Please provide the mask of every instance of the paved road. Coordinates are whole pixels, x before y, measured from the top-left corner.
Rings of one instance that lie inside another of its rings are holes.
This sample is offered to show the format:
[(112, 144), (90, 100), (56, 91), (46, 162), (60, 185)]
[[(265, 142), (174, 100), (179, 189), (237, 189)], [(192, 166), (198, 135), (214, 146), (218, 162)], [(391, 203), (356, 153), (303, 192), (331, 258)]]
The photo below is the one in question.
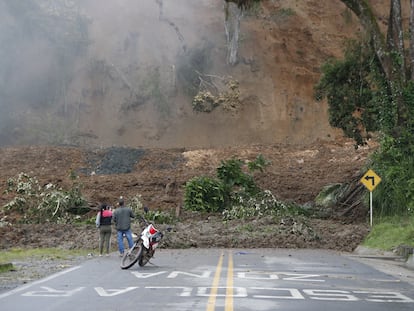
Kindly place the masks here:
[(68, 311), (113, 310), (204, 310), (208, 311), (219, 310), (229, 311), (238, 310), (333, 310), (337, 311), (346, 310), (414, 310), (414, 285), (377, 270), (351, 257), (332, 252), (319, 250), (258, 249), (253, 250), (199, 249), (189, 250), (159, 250), (151, 264), (142, 268), (135, 266), (128, 270), (120, 270), (119, 265), (119, 258), (115, 256), (95, 258), (47, 278), (26, 285), (0, 295), (0, 306), (1, 311), (50, 310)]

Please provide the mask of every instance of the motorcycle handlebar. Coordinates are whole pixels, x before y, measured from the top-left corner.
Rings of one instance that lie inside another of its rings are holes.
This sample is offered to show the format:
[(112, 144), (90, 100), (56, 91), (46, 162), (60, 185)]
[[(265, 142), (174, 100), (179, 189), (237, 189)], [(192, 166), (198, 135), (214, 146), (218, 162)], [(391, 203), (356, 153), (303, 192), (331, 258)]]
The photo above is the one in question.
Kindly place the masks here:
[(147, 225), (149, 225), (149, 222), (141, 215), (139, 215), (142, 221)]

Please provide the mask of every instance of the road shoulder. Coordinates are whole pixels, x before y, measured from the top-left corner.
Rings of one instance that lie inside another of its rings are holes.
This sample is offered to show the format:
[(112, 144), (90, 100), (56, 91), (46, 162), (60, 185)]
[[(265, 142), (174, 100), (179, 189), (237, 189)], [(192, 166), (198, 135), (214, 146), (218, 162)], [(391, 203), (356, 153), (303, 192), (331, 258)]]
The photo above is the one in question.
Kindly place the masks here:
[(392, 276), (404, 282), (409, 283), (414, 286), (414, 264), (412, 256), (408, 261), (392, 252), (383, 251), (381, 250), (371, 249), (360, 246), (352, 253), (345, 254), (346, 256), (352, 259), (372, 267), (382, 272)]

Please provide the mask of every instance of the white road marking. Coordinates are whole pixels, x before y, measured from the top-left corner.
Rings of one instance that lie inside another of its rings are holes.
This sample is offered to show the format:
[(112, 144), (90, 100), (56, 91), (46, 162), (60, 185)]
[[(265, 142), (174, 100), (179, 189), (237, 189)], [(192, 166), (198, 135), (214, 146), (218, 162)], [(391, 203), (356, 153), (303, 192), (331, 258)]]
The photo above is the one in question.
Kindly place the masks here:
[(253, 295), (254, 298), (265, 299), (300, 299), (302, 300), (306, 298), (300, 293), (301, 292), (297, 289), (289, 288), (270, 288), (258, 287), (254, 287), (251, 289), (263, 291), (282, 292), (287, 292), (288, 294), (287, 296), (283, 295), (284, 296), (278, 295)]
[(178, 289), (182, 291), (179, 295), (181, 297), (191, 297), (191, 292), (192, 294), (193, 288), (192, 287), (188, 287), (172, 286), (167, 287), (165, 286), (148, 286), (144, 288), (153, 289)]
[(316, 300), (335, 301), (357, 301), (361, 300), (350, 293), (350, 292), (342, 290), (322, 290), (304, 289), (303, 292), (307, 295), (308, 295), (310, 299)]
[(168, 272), (166, 271), (162, 271), (154, 273), (143, 273), (135, 271), (131, 272), (135, 277), (140, 278), (148, 278), (155, 277), (160, 275), (165, 274)]
[[(380, 292), (360, 291), (354, 291), (354, 293), (361, 294), (369, 294), (369, 296), (367, 296), (372, 298), (366, 298), (367, 301), (376, 302), (406, 302), (410, 303), (414, 302), (414, 300), (398, 292)], [(384, 299), (379, 299), (382, 298)]]
[(139, 288), (140, 287), (129, 287), (122, 289), (105, 289), (101, 287), (95, 287), (95, 291), (102, 297), (111, 297), (123, 294), (125, 293)]
[[(226, 297), (231, 291), (231, 297), (240, 298), (267, 299), (281, 299), (331, 301), (345, 302), (356, 301), (364, 301), (376, 303), (414, 303), (414, 299), (407, 296), (399, 292), (390, 291), (375, 289), (353, 290), (352, 288), (342, 289), (329, 289), (325, 290), (321, 289), (307, 289), (268, 287), (234, 287), (229, 285), (224, 287), (214, 286), (216, 291), (215, 296), (220, 297)], [(23, 291), (22, 296), (37, 297), (64, 297), (73, 296), (87, 289), (86, 287), (79, 287), (71, 289), (61, 290), (55, 289), (50, 287), (42, 286), (38, 290), (26, 291), (30, 288), (81, 268), (81, 266), (77, 266), (57, 273), (48, 277), (17, 288), (6, 293), (0, 294), (1, 299)], [(237, 278), (241, 279), (274, 280), (309, 282), (326, 282), (320, 279), (321, 275), (313, 274), (304, 274), (284, 272), (276, 272), (250, 271), (237, 273)], [(211, 277), (212, 271), (206, 271), (197, 273), (180, 271), (162, 271), (154, 273), (143, 273), (135, 271), (132, 274), (138, 278), (177, 278), (181, 277), (202, 278), (206, 279)], [(165, 286), (145, 286), (140, 289), (172, 290), (176, 290), (179, 297), (186, 297), (199, 296), (206, 297), (211, 296), (212, 287)], [(139, 287), (129, 287), (118, 289), (106, 289), (102, 287), (93, 287), (94, 291), (101, 297), (110, 297), (122, 295), (133, 291), (139, 289)]]
[(168, 275), (167, 278), (175, 278), (181, 274), (182, 275), (191, 276), (189, 277), (205, 278), (209, 278), (212, 272), (213, 271), (206, 271), (199, 275), (199, 274), (192, 273), (180, 271), (174, 271)]
[[(233, 287), (233, 293), (231, 297), (239, 298), (243, 298), (248, 297), (247, 290), (247, 288), (239, 287)], [(210, 287), (198, 287), (197, 290), (197, 294), (195, 295), (203, 297), (209, 296), (212, 288)], [(227, 297), (228, 295), (227, 291), (228, 287), (217, 287), (217, 292), (216, 297)], [(223, 293), (219, 293), (219, 291), (221, 292)]]
[(17, 288), (2, 294), (0, 294), (0, 299), (10, 296), (19, 292), (21, 292), (27, 290), (27, 289), (36, 285), (44, 283), (63, 275), (69, 273), (78, 269), (82, 267), (80, 266), (76, 266), (71, 268), (70, 268), (54, 274), (50, 276), (40, 280), (32, 282), (28, 284)]
[(78, 292), (82, 291), (85, 287), (80, 287), (70, 290), (59, 290), (43, 286), (45, 287), (40, 287), (44, 290), (36, 291), (30, 291), (23, 294), (22, 295), (22, 296), (35, 297), (70, 297), (72, 296)]

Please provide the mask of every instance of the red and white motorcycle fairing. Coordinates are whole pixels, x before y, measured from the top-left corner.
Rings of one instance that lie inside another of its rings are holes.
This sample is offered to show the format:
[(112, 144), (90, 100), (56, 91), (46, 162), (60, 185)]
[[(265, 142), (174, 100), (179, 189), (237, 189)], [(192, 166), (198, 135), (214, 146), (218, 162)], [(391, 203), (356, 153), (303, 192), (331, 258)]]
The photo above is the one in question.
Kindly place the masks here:
[(162, 237), (162, 233), (157, 230), (152, 224), (150, 224), (142, 231), (141, 236), (142, 241), (145, 248), (151, 250), (149, 249), (155, 250), (160, 242)]

